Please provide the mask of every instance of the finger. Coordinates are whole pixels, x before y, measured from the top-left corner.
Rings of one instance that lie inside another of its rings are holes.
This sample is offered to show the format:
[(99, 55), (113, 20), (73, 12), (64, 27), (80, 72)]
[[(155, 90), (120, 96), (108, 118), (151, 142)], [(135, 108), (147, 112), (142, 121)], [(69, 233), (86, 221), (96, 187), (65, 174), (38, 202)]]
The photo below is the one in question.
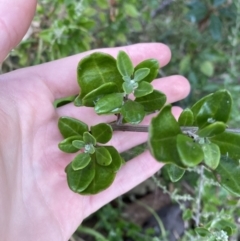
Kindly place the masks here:
[(144, 43), (142, 44), (138, 44), (122, 47), (100, 49), (92, 51), (87, 52), (73, 56), (48, 63), (28, 68), (28, 72), (26, 69), (19, 70), (12, 73), (11, 74), (18, 77), (20, 73), (22, 77), (31, 82), (29, 79), (29, 74), (34, 74), (38, 76), (47, 86), (49, 88), (55, 99), (64, 97), (72, 95), (79, 93), (79, 87), (77, 81), (77, 76), (76, 72), (78, 63), (82, 58), (89, 54), (93, 52), (99, 51), (104, 52), (116, 57), (119, 51), (123, 50), (127, 52), (135, 65), (144, 60), (150, 58), (154, 58), (159, 61), (161, 66), (166, 65), (169, 61), (171, 57), (171, 54), (169, 49), (166, 45), (158, 43)]
[[(184, 98), (189, 94), (190, 90), (190, 85), (187, 79), (182, 76), (174, 75), (175, 76), (171, 76), (158, 79), (152, 82), (153, 85), (155, 89), (157, 89), (166, 94), (167, 98), (167, 103), (171, 103), (176, 102)], [(109, 122), (114, 120), (113, 116), (97, 116), (94, 112), (94, 108), (78, 108), (71, 103), (71, 104), (66, 105), (57, 109), (57, 112), (59, 116), (69, 116), (80, 119), (83, 118), (82, 121), (89, 123), (98, 123), (105, 120), (105, 122)]]
[(156, 161), (151, 155), (148, 150), (144, 152), (144, 153), (136, 157), (130, 161), (125, 164), (119, 171), (112, 185), (107, 189), (99, 194), (88, 197), (85, 197), (86, 207), (84, 214), (84, 217), (86, 217), (97, 210), (101, 207), (115, 198), (125, 193), (145, 180), (151, 176), (159, 170), (163, 165), (163, 164)]
[(36, 0), (29, 1), (23, 0), (0, 0), (0, 63), (3, 61), (11, 49), (17, 45), (23, 37), (27, 30), (34, 15), (35, 10), (36, 6)]

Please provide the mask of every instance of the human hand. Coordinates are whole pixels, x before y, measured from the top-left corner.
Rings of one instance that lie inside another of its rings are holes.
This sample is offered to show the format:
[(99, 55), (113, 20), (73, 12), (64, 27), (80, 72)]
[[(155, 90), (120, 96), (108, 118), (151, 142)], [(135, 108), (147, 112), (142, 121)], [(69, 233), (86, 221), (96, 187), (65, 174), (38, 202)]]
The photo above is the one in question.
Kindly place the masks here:
[[(62, 153), (58, 148), (58, 144), (62, 139), (57, 126), (58, 118), (62, 116), (69, 116), (77, 118), (91, 125), (101, 122), (113, 121), (111, 116), (97, 116), (91, 108), (82, 107), (77, 109), (72, 103), (54, 110), (53, 103), (54, 99), (76, 94), (80, 91), (76, 79), (76, 68), (80, 59), (93, 51), (84, 53), (38, 66), (18, 70), (0, 76), (0, 191), (1, 195), (0, 202), (0, 235), (3, 240), (33, 240), (37, 241), (48, 240), (68, 240), (83, 219), (116, 197), (126, 192), (155, 173), (162, 165), (156, 161), (147, 151), (125, 164), (117, 174), (115, 181), (108, 189), (96, 195), (90, 196), (82, 196), (73, 192), (68, 188), (64, 168), (72, 159), (72, 155)], [(166, 65), (170, 59), (170, 51), (166, 45), (155, 43), (140, 44), (124, 47), (97, 50), (116, 56), (119, 50), (125, 50), (133, 61), (135, 65), (147, 58), (157, 58), (162, 66)], [(153, 81), (153, 86), (166, 94), (168, 103), (177, 101), (187, 96), (190, 87), (186, 79), (180, 76), (170, 76)], [(121, 152), (147, 140), (147, 133), (127, 133), (115, 132), (111, 143)], [(4, 39), (10, 44), (8, 50), (18, 42), (26, 28), (21, 28), (15, 36), (9, 35), (10, 39)], [(173, 113), (177, 118), (181, 111), (179, 107), (173, 107)], [(5, 26), (18, 26), (14, 19), (9, 18), (10, 24)], [(6, 51), (0, 49), (0, 60), (5, 57)], [(19, 4), (26, 7), (25, 0), (19, 0)], [(149, 123), (151, 117), (146, 117), (143, 124)], [(30, 21), (30, 17), (24, 21), (23, 27)], [(33, 12), (34, 4), (28, 10)], [(0, 0), (0, 17), (2, 4)], [(0, 47), (5, 45), (1, 43)]]

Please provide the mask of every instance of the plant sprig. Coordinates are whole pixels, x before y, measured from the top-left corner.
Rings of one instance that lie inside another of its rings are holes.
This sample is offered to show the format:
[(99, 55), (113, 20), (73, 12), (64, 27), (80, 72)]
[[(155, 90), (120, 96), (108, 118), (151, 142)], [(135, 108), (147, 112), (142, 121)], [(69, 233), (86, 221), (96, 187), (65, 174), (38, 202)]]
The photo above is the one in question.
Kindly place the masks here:
[[(226, 90), (219, 90), (202, 98), (190, 108), (184, 110), (177, 121), (172, 114), (170, 105), (166, 105), (166, 95), (154, 89), (151, 83), (157, 76), (159, 69), (159, 62), (154, 59), (147, 59), (134, 67), (132, 61), (125, 52), (120, 51), (116, 59), (107, 54), (98, 52), (91, 54), (80, 61), (78, 67), (78, 81), (81, 91), (74, 101), (75, 105), (93, 107), (96, 113), (100, 115), (117, 115), (117, 121), (109, 124), (103, 123), (90, 127), (81, 121), (68, 117), (60, 117), (59, 122), (59, 129), (65, 139), (58, 144), (61, 150), (68, 153), (77, 153), (77, 155), (66, 168), (68, 184), (72, 191), (82, 194), (95, 194), (109, 187), (115, 178), (116, 173), (124, 162), (116, 149), (112, 146), (105, 145), (110, 141), (114, 130), (131, 131), (149, 131), (148, 145), (151, 153), (157, 161), (166, 163), (169, 176), (172, 181), (178, 181), (184, 174), (187, 168), (202, 165), (213, 173), (219, 183), (230, 192), (240, 197), (240, 170), (239, 166), (240, 154), (240, 134), (228, 129), (227, 123), (231, 112), (232, 100), (230, 93)], [(148, 127), (139, 125), (146, 115), (154, 112), (159, 112), (152, 120)]]

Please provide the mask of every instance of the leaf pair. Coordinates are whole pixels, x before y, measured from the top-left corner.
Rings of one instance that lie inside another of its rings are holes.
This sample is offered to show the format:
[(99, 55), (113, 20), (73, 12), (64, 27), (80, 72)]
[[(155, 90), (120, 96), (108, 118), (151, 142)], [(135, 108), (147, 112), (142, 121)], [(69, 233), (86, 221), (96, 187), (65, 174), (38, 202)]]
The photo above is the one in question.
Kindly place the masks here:
[(124, 81), (122, 85), (124, 91), (127, 95), (133, 93), (135, 97), (141, 97), (149, 94), (152, 93), (153, 89), (152, 85), (148, 82), (143, 80), (150, 74), (150, 69), (146, 67), (142, 68), (139, 68), (135, 70), (134, 69), (132, 62), (128, 55), (123, 51), (120, 51), (117, 57), (117, 67)]
[(151, 94), (138, 98), (134, 100), (130, 100), (124, 101), (124, 94), (118, 93), (114, 93), (106, 95), (97, 102), (95, 106), (95, 110), (97, 114), (113, 114), (120, 113), (123, 117), (126, 122), (133, 124), (137, 124), (141, 122), (147, 113), (152, 112), (158, 110), (162, 108), (166, 101), (166, 96), (162, 93), (156, 90), (154, 90)]
[[(105, 53), (95, 52), (81, 60), (78, 65), (77, 72), (78, 83), (81, 89), (81, 93), (79, 95), (75, 100), (75, 106), (88, 106), (93, 107), (98, 100), (102, 97), (107, 94), (116, 93), (123, 93), (123, 76), (127, 76), (124, 80), (130, 79), (135, 71), (135, 76), (136, 82), (143, 81), (149, 83), (156, 78), (159, 68), (159, 64), (157, 60), (153, 59), (149, 59), (144, 61), (139, 64), (134, 68), (131, 61), (127, 55), (123, 52), (124, 57), (117, 60), (112, 57), (112, 56)], [(142, 97), (143, 84), (139, 91), (138, 96), (141, 92)], [(124, 63), (125, 59), (126, 55), (128, 60)], [(149, 84), (147, 88), (149, 89)]]
[[(121, 166), (123, 161), (121, 157), (115, 148), (111, 146), (106, 146), (101, 150), (106, 150), (100, 153), (96, 150), (95, 154), (91, 155), (91, 160), (88, 165), (81, 169), (75, 170), (72, 162), (66, 168), (67, 178), (68, 184), (71, 190), (80, 194), (86, 195), (98, 193), (107, 188), (111, 185), (114, 179), (117, 172)], [(97, 155), (101, 155), (107, 151), (108, 155), (110, 156), (111, 162), (110, 164), (106, 165), (99, 164), (97, 157)]]
[[(240, 196), (240, 181), (238, 177), (239, 173), (240, 145), (240, 134), (225, 132), (226, 123), (229, 117), (231, 109), (231, 97), (230, 93), (224, 90), (220, 90), (215, 93), (205, 97), (196, 103), (193, 107), (182, 112), (177, 122), (171, 113), (171, 107), (167, 106), (154, 118), (153, 118), (149, 128), (149, 145), (152, 155), (159, 161), (169, 163), (167, 170), (171, 180), (176, 181), (180, 179), (184, 173), (184, 168), (188, 167), (192, 167), (199, 164), (203, 161), (206, 166), (212, 170), (221, 185), (232, 192)], [(183, 134), (179, 125), (184, 126), (198, 125), (199, 129), (196, 133), (187, 133)]]
[[(100, 143), (104, 144), (106, 143), (111, 139), (112, 135), (112, 129), (110, 125), (103, 123), (98, 124), (90, 128), (91, 133), (89, 133), (88, 126), (83, 122), (74, 118), (68, 117), (61, 117), (58, 122), (58, 125), (60, 132), (65, 139), (59, 143), (59, 149), (60, 149), (65, 152), (69, 153), (73, 153), (85, 147), (86, 149), (86, 145), (91, 146), (95, 146), (97, 142)], [(91, 155), (94, 151), (91, 153), (91, 150), (90, 153)]]
[(76, 152), (82, 149), (83, 152), (79, 153), (66, 168), (68, 184), (71, 190), (83, 194), (95, 194), (105, 189), (111, 184), (114, 179), (116, 172), (120, 167), (123, 161), (121, 157), (115, 148), (111, 146), (98, 146), (96, 142), (105, 144), (112, 138), (112, 129), (110, 125), (102, 123), (90, 127), (90, 133), (86, 124), (76, 119), (68, 117), (61, 117), (58, 122), (59, 130), (65, 139), (59, 143), (59, 148), (63, 151), (70, 153)]

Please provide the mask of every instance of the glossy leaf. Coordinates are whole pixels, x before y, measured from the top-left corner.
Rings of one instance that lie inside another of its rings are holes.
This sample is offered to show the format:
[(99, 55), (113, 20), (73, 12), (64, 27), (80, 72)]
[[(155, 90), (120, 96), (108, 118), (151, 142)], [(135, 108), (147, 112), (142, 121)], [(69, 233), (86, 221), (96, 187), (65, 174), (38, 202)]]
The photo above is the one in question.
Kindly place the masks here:
[(106, 148), (104, 147), (98, 147), (94, 150), (97, 150), (95, 151), (96, 155), (96, 160), (99, 165), (106, 166), (110, 165), (112, 161), (112, 158), (110, 154)]
[(194, 121), (193, 111), (192, 113), (191, 109), (187, 108), (186, 109), (182, 111), (178, 120), (179, 125), (182, 126), (192, 126)]
[(79, 154), (74, 158), (72, 162), (72, 167), (74, 171), (79, 170), (84, 168), (90, 163), (91, 159), (90, 155), (87, 153), (81, 153)]
[(203, 144), (202, 147), (203, 152), (204, 156), (204, 161), (207, 166), (214, 170), (215, 169), (216, 169), (219, 164), (221, 156), (220, 150), (218, 146), (216, 144), (212, 143), (207, 143), (209, 144)]
[(73, 140), (72, 143), (72, 145), (76, 148), (80, 150), (81, 149), (85, 147), (85, 142), (82, 140)]
[(185, 135), (181, 134), (180, 133), (177, 137), (177, 149), (182, 162), (183, 163), (187, 166), (189, 167), (193, 167), (197, 165), (202, 161), (203, 161), (204, 156), (200, 144), (194, 142), (193, 139)]
[(166, 96), (162, 92), (155, 90), (153, 90), (153, 92), (145, 96), (141, 97), (135, 99), (135, 102), (137, 102), (144, 106), (144, 110), (147, 112), (152, 112), (158, 110), (159, 110), (163, 107), (166, 102)]
[(210, 95), (205, 96), (195, 103), (191, 108), (192, 113), (193, 113), (194, 119), (194, 123), (195, 125), (195, 121), (196, 117), (198, 114), (202, 106), (206, 101), (210, 99), (213, 94), (208, 94)]
[(240, 197), (240, 170), (239, 159), (238, 161), (234, 160), (228, 156), (222, 156), (219, 164), (217, 168), (214, 172), (216, 178), (221, 185), (226, 189), (239, 197)]
[(121, 93), (112, 93), (114, 94), (110, 94), (106, 95), (100, 99), (97, 103), (95, 107), (95, 112), (98, 114), (106, 114), (110, 113), (115, 110), (120, 110), (121, 106), (122, 108), (123, 100), (123, 94)]
[(134, 69), (132, 62), (128, 55), (123, 51), (119, 51), (118, 55), (117, 56), (117, 67), (122, 76), (130, 76), (128, 77), (132, 76)]
[(171, 106), (168, 105), (164, 107), (160, 113), (155, 117), (153, 118), (149, 127), (149, 140), (148, 142), (150, 150), (155, 159), (161, 162), (170, 163), (174, 163), (179, 166), (183, 166), (180, 160), (180, 156), (179, 155), (176, 147), (177, 143), (176, 138), (177, 140), (177, 135), (181, 133), (181, 130), (179, 125), (175, 119), (171, 112)]
[(140, 104), (131, 100), (129, 100), (125, 102), (121, 110), (121, 114), (122, 114), (124, 119), (129, 123), (133, 124), (137, 124), (141, 122), (145, 116), (145, 114), (144, 107)]
[(54, 105), (55, 108), (58, 108), (65, 105), (70, 103), (74, 101), (76, 97), (75, 94), (74, 96), (70, 96), (55, 100), (53, 105)]
[(76, 135), (82, 136), (85, 131), (88, 131), (88, 125), (83, 122), (79, 120), (69, 117), (60, 117), (58, 123), (58, 127), (63, 137), (65, 138), (73, 136), (78, 136)]
[(143, 61), (136, 66), (135, 68), (135, 72), (139, 69), (143, 68), (147, 68), (150, 69), (150, 73), (141, 81), (145, 81), (150, 83), (151, 82), (157, 77), (160, 66), (159, 67), (159, 62), (155, 59), (146, 59), (148, 60)]
[(231, 133), (227, 132), (224, 132), (224, 133), (217, 135), (213, 137), (209, 138), (209, 140), (219, 146), (221, 153), (221, 155), (226, 155), (230, 157), (235, 160), (239, 160), (240, 158), (240, 134)]
[(110, 154), (112, 158), (112, 161), (109, 167), (111, 167), (111, 169), (115, 172), (117, 172), (120, 168), (124, 162), (124, 161), (121, 156), (116, 149), (112, 146), (104, 146), (108, 151)]
[(138, 86), (138, 84), (130, 81), (131, 82), (124, 82), (122, 86), (125, 93), (127, 94), (131, 94), (134, 90), (134, 88)]
[(96, 89), (85, 95), (86, 96), (82, 99), (82, 103), (84, 106), (93, 107), (94, 107), (96, 103), (99, 99), (105, 95), (113, 93), (117, 93), (118, 92), (118, 88), (116, 84), (112, 82), (110, 82), (102, 85)]
[(95, 175), (95, 168), (94, 163), (92, 160), (85, 168), (77, 170), (74, 170), (72, 166), (72, 163), (68, 164), (68, 165), (65, 170), (67, 174), (67, 180), (69, 188), (74, 192), (80, 193), (87, 188), (92, 181)]
[(84, 190), (80, 193), (84, 195), (94, 194), (98, 193), (107, 188), (112, 184), (116, 175), (116, 171), (118, 171), (122, 164), (122, 159), (121, 157), (115, 148), (111, 146), (105, 146), (105, 147), (109, 152), (112, 158), (112, 161), (110, 165), (106, 166), (102, 166), (97, 163), (95, 159), (94, 164), (94, 165), (96, 172), (96, 174), (93, 179), (89, 186)]
[(74, 105), (78, 107), (83, 106), (81, 95), (80, 94), (75, 98), (74, 102)]
[(134, 96), (136, 97), (140, 97), (145, 96), (153, 92), (153, 87), (150, 83), (143, 81), (141, 82), (140, 82), (138, 86), (134, 91)]
[(134, 81), (138, 82), (143, 80), (150, 72), (150, 69), (148, 68), (139, 68), (141, 69), (137, 69), (134, 74)]
[(94, 126), (91, 126), (91, 132), (92, 134), (95, 138), (97, 142), (104, 144), (111, 140), (113, 131), (111, 125), (103, 123), (101, 123)]
[(174, 164), (166, 164), (165, 166), (167, 170), (169, 176), (172, 182), (176, 182), (180, 180), (184, 174), (185, 173), (185, 169), (179, 167)]
[(111, 55), (104, 53), (96, 52), (84, 58), (79, 62), (77, 70), (78, 78), (78, 82), (81, 89), (80, 98), (81, 99), (87, 94), (94, 90), (98, 88), (103, 84), (110, 82), (114, 82), (118, 87), (119, 91), (121, 91), (123, 82), (122, 77), (119, 72), (116, 65), (116, 61)]
[(215, 122), (218, 121), (226, 123), (228, 121), (231, 110), (232, 103), (232, 99), (230, 94), (228, 91), (224, 90), (220, 90), (216, 92), (208, 99), (207, 99), (201, 107), (196, 117), (197, 123), (199, 127), (203, 127), (207, 125)]
[(96, 145), (96, 139), (88, 132), (84, 132), (83, 135), (83, 141), (86, 143), (84, 144), (89, 144)]
[(219, 134), (224, 132), (226, 128), (226, 124), (222, 122), (216, 121), (218, 122), (215, 122), (206, 126), (203, 128), (198, 130), (197, 133), (200, 137), (211, 137)]
[(63, 151), (63, 152), (70, 153), (74, 153), (78, 151), (79, 151), (79, 149), (75, 147), (72, 143), (74, 140), (82, 140), (82, 136), (78, 135), (79, 136), (72, 136), (65, 139), (58, 144), (59, 149)]

